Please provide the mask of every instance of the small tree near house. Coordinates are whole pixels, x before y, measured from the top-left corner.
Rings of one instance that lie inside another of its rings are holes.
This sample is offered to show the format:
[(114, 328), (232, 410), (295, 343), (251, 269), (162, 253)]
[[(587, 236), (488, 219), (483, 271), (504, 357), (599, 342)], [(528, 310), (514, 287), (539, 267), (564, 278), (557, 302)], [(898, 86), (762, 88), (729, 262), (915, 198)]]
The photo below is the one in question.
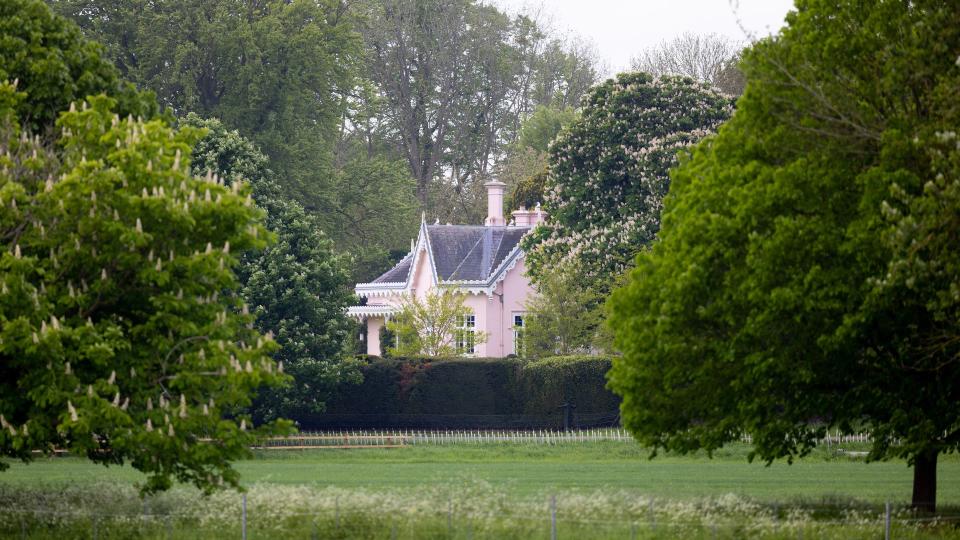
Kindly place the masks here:
[(387, 351), (392, 356), (418, 356), (439, 357), (469, 355), (473, 353), (475, 346), (486, 341), (486, 332), (476, 331), (472, 312), (464, 303), (466, 294), (449, 290), (429, 291), (423, 300), (414, 295), (404, 299), (400, 307), (400, 312), (387, 322), (387, 329), (394, 334), (396, 342)]

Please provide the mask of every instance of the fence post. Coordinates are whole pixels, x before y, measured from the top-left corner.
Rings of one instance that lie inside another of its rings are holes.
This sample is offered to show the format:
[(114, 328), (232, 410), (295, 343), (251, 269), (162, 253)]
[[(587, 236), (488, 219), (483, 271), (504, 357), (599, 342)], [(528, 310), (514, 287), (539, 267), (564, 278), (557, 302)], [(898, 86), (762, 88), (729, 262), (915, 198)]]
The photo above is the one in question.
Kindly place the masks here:
[(448, 536), (453, 537), (452, 520), (452, 501), (448, 501), (447, 524)]
[(340, 527), (340, 521), (339, 500), (339, 496), (335, 498), (335, 527), (338, 531)]
[(891, 540), (891, 505), (888, 500), (885, 505), (885, 540)]
[(242, 540), (247, 540), (247, 502), (246, 493), (242, 493), (242, 505), (241, 528)]
[(650, 520), (651, 530), (654, 531), (656, 530), (656, 521), (654, 509), (654, 501), (652, 498), (649, 503), (649, 508)]
[(552, 494), (550, 503), (551, 517), (551, 540), (557, 540), (557, 526), (556, 515), (557, 511), (556, 500), (556, 496)]

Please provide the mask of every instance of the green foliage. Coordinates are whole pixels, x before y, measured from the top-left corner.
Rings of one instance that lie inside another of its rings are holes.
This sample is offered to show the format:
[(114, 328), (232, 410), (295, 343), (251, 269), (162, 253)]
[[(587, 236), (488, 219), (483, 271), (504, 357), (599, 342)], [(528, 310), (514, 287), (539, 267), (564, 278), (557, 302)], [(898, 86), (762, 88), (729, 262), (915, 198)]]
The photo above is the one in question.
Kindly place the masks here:
[(629, 284), (610, 299), (611, 320), (623, 358), (615, 361), (610, 385), (624, 397), (623, 422), (645, 444), (674, 451), (715, 450), (745, 431), (754, 435), (755, 455), (767, 460), (806, 454), (827, 426), (845, 428), (866, 421), (874, 436), (870, 459), (904, 456), (915, 464), (914, 505), (934, 508), (937, 454), (956, 451), (960, 442), (960, 365), (957, 361), (958, 252), (956, 210), (957, 156), (953, 130), (960, 121), (956, 99), (960, 76), (956, 53), (960, 40), (957, 5), (940, 1), (863, 3), (802, 1), (779, 35), (748, 50), (742, 65), (749, 82), (733, 118), (714, 139), (701, 144), (675, 172), (659, 239), (651, 251), (639, 256)]
[(233, 271), (239, 252), (263, 246), (264, 231), (245, 184), (227, 186), (190, 175), (188, 153), (201, 133), (194, 129), (172, 130), (161, 121), (121, 120), (114, 112), (115, 100), (96, 96), (61, 115), (57, 124), (62, 134), (55, 147), (45, 144), (25, 131), (18, 135), (16, 102), (30, 97), (5, 84), (0, 85), (0, 147), (7, 149), (0, 159), (0, 290), (0, 424), (0, 453), (29, 461), (33, 449), (49, 452), (56, 446), (105, 464), (128, 462), (148, 475), (144, 491), (166, 490), (174, 479), (209, 490), (225, 483), (238, 486), (238, 476), (228, 461), (246, 455), (253, 438), (285, 428), (284, 422), (250, 431), (250, 417), (221, 418), (249, 405), (254, 390), (263, 384), (279, 384), (286, 379), (267, 355), (276, 346), (249, 326), (253, 319), (243, 312)]
[(501, 161), (518, 134), (520, 121), (542, 105), (562, 110), (576, 105), (598, 76), (597, 61), (589, 50), (550, 35), (531, 18), (523, 15), (511, 17), (493, 6), (474, 0), (370, 0), (357, 3), (363, 14), (362, 32), (368, 53), (366, 71), (376, 90), (375, 98), (384, 105), (383, 134), (391, 146), (399, 150), (416, 182), (417, 196), (422, 209), (444, 222), (475, 223), (483, 218), (483, 185), (491, 175), (490, 165)]
[(180, 117), (191, 111), (207, 118), (217, 118), (256, 142), (269, 157), (287, 194), (297, 195), (307, 208), (313, 208), (324, 193), (333, 166), (331, 157), (336, 131), (345, 108), (344, 97), (351, 91), (362, 45), (340, 0), (275, 0), (253, 3), (236, 0), (194, 0), (154, 4), (145, 0), (107, 0), (92, 2), (85, 0), (52, 1), (50, 7), (77, 22), (90, 38), (102, 42), (124, 78), (155, 92), (161, 103)]
[(209, 170), (222, 175), (228, 185), (244, 181), (251, 183), (256, 204), (267, 212), (267, 228), (276, 235), (276, 241), (261, 251), (245, 253), (238, 271), (241, 294), (256, 314), (256, 327), (275, 336), (280, 349), (272, 356), (284, 365), (292, 380), (288, 385), (260, 393), (254, 407), (255, 418), (262, 421), (291, 416), (299, 412), (321, 412), (331, 391), (341, 382), (359, 382), (359, 370), (344, 348), (355, 325), (345, 317), (345, 309), (352, 299), (349, 289), (348, 259), (335, 253), (332, 242), (324, 235), (316, 218), (305, 212), (301, 205), (284, 197), (275, 184), (266, 157), (236, 131), (228, 131), (219, 120), (203, 120), (191, 113), (182, 124), (206, 129), (206, 134), (195, 146), (193, 167), (197, 174)]
[(547, 179), (549, 175), (545, 162), (545, 156), (542, 156), (543, 159), (538, 159), (534, 162), (534, 166), (541, 165), (540, 170), (526, 171), (522, 171), (523, 175), (516, 181), (506, 203), (508, 214), (523, 207), (527, 209), (533, 209), (544, 200), (544, 196), (546, 188)]
[(462, 354), (469, 354), (469, 350), (486, 340), (487, 334), (481, 331), (465, 329), (464, 319), (474, 314), (464, 303), (467, 294), (448, 289), (438, 292), (432, 289), (421, 299), (415, 295), (403, 298), (399, 312), (387, 321), (386, 328), (396, 336), (397, 346), (388, 348), (389, 356), (408, 356), (447, 357)]
[(4, 0), (0, 5), (0, 81), (17, 82), (17, 88), (28, 96), (16, 102), (16, 113), (20, 125), (29, 132), (47, 136), (52, 130), (60, 112), (89, 95), (105, 93), (117, 100), (117, 112), (124, 116), (128, 114), (150, 118), (157, 114), (158, 108), (154, 97), (148, 93), (138, 93), (133, 86), (120, 80), (117, 71), (109, 61), (101, 57), (102, 47), (95, 42), (84, 39), (77, 26), (56, 15), (40, 0)]
[(406, 254), (410, 239), (416, 236), (419, 222), (417, 214), (418, 205), (415, 195), (415, 184), (404, 162), (384, 156), (363, 154), (351, 154), (336, 172), (330, 191), (324, 195), (322, 206), (326, 211), (314, 215), (342, 251), (349, 253), (353, 256), (351, 283), (370, 282), (399, 261), (392, 258), (391, 251)]
[(605, 295), (594, 289), (583, 287), (577, 283), (578, 276), (562, 265), (541, 276), (536, 295), (527, 300), (523, 334), (524, 355), (534, 357), (587, 353), (594, 349), (607, 349), (603, 327), (603, 303)]
[[(577, 413), (590, 414), (609, 414), (617, 409), (620, 400), (605, 387), (606, 373), (611, 365), (610, 359), (601, 357), (561, 357), (530, 361), (513, 358), (434, 359), (402, 358), (372, 359), (363, 367), (364, 382), (359, 385), (342, 388), (337, 397), (329, 403), (328, 413), (334, 416), (395, 418), (399, 415), (417, 415), (424, 418), (460, 416), (462, 421), (471, 416), (495, 415), (520, 417), (527, 416), (533, 421), (557, 422), (561, 417), (558, 407), (567, 402), (575, 404)], [(324, 416), (300, 419), (305, 424), (328, 421)]]
[(522, 396), (523, 410), (526, 414), (555, 414), (558, 406), (568, 402), (577, 406), (576, 412), (587, 413), (606, 412), (616, 410), (619, 405), (619, 399), (605, 387), (606, 375), (611, 367), (611, 359), (606, 357), (590, 356), (558, 356), (544, 358), (523, 364), (517, 385), (519, 395)]
[(504, 160), (498, 167), (498, 179), (506, 183), (510, 194), (506, 203), (507, 213), (517, 210), (522, 206), (531, 209), (545, 200), (546, 183), (548, 174), (547, 165), (547, 152), (550, 144), (561, 130), (576, 120), (578, 115), (575, 110), (569, 107), (562, 109), (540, 106), (521, 124), (519, 136)]
[(531, 148), (542, 153), (547, 153), (550, 144), (562, 129), (574, 122), (578, 117), (577, 112), (571, 107), (557, 109), (545, 106), (538, 106), (530, 116), (525, 119), (521, 125), (518, 138), (515, 144), (521, 148)]
[(677, 153), (707, 135), (729, 116), (733, 106), (730, 99), (690, 79), (675, 77), (654, 78), (641, 72), (620, 75), (593, 88), (586, 98), (579, 118), (559, 135), (550, 148), (547, 194), (544, 207), (551, 219), (524, 240), (528, 272), (538, 284), (550, 269), (562, 264), (571, 266), (581, 287), (607, 292), (615, 278), (629, 265), (636, 253), (652, 241), (659, 229), (662, 201), (669, 188), (668, 170), (677, 163)]

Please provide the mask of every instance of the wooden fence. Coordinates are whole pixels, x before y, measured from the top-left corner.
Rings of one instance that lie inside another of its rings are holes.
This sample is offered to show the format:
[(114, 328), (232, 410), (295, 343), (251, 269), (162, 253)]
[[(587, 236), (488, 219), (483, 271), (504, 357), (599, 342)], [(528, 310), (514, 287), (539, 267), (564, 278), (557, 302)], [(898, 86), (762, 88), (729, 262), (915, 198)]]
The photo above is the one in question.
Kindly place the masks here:
[(253, 447), (257, 449), (289, 449), (395, 447), (415, 445), (485, 444), (556, 444), (610, 441), (628, 442), (633, 440), (624, 429), (590, 429), (565, 431), (559, 430), (391, 430), (387, 431), (367, 430), (356, 430), (313, 432), (302, 432), (294, 436), (265, 439)]
[[(349, 430), (302, 432), (294, 436), (270, 438), (259, 442), (253, 449), (288, 450), (327, 448), (391, 448), (416, 445), (429, 445), (474, 444), (478, 445), (501, 444), (539, 444), (550, 445), (606, 441), (633, 442), (632, 437), (623, 428), (599, 428), (580, 430), (369, 430)], [(843, 434), (838, 432), (821, 439), (818, 443), (830, 447), (845, 443), (871, 443), (872, 439), (869, 433)], [(752, 439), (748, 434), (741, 438), (742, 442), (751, 443)], [(863, 452), (847, 452), (851, 454), (859, 454)]]

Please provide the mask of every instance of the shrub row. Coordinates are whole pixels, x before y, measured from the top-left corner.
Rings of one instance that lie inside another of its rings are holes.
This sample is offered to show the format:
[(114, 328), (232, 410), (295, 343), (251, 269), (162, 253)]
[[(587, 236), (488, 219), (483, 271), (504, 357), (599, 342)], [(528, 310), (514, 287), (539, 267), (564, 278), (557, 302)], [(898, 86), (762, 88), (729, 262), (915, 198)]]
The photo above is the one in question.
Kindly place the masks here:
[(304, 429), (343, 427), (405, 427), (446, 428), (563, 427), (565, 403), (574, 405), (572, 420), (581, 427), (616, 424), (618, 419), (619, 398), (606, 389), (606, 373), (612, 364), (609, 358), (580, 356), (532, 360), (513, 358), (431, 359), (417, 358), (367, 358), (363, 367), (363, 384), (341, 386), (323, 415), (307, 415), (298, 419)]

